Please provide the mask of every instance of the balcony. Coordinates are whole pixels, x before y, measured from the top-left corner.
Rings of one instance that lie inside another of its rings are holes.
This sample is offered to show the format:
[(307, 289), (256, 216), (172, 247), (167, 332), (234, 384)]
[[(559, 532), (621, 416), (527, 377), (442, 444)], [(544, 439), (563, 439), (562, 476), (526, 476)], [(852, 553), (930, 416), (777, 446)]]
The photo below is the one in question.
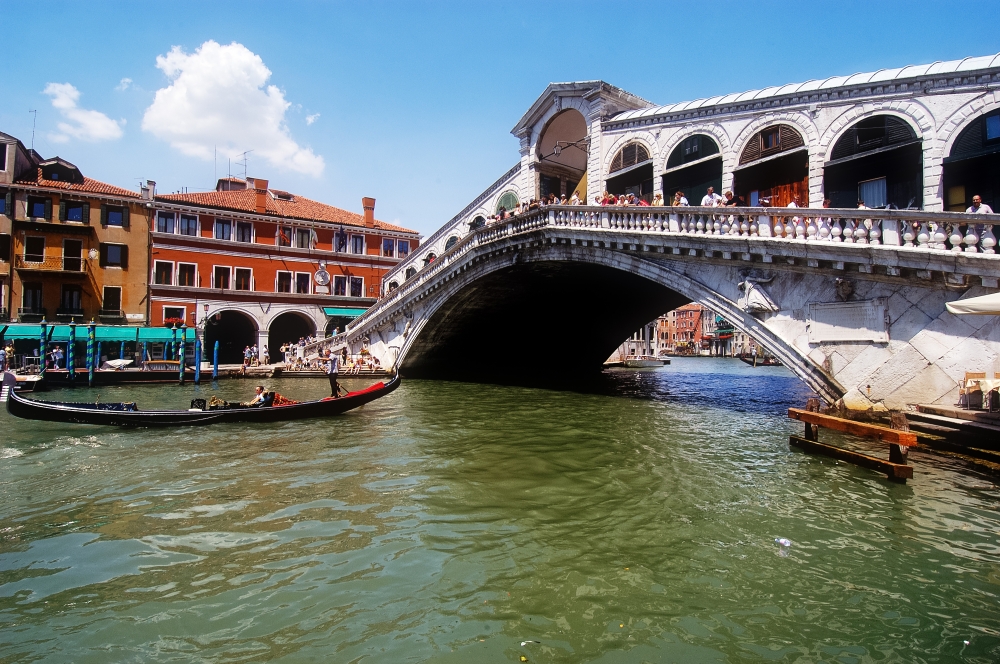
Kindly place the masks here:
[(46, 317), (47, 311), (45, 308), (35, 307), (26, 307), (24, 308), (18, 308), (18, 320), (21, 322), (39, 322)]
[(56, 273), (63, 275), (85, 275), (87, 270), (87, 262), (79, 257), (49, 257), (28, 254), (30, 255), (14, 255), (14, 267), (19, 270)]
[(101, 323), (108, 324), (122, 324), (127, 322), (125, 312), (119, 309), (99, 309), (98, 316)]
[(82, 318), (84, 315), (84, 311), (82, 308), (60, 307), (56, 309), (56, 318)]
[(0, 322), (5, 322), (9, 321), (9, 313), (7, 309), (5, 308), (0, 308)]

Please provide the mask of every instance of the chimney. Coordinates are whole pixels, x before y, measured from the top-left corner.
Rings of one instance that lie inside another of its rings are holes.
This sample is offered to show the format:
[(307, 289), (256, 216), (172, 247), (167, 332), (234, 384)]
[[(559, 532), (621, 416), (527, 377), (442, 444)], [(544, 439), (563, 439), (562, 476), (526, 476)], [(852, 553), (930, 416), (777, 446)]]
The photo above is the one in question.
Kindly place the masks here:
[(255, 195), (255, 210), (258, 214), (262, 214), (266, 212), (266, 205), (267, 193), (269, 182), (266, 180), (255, 178), (251, 180), (248, 178), (253, 184)]
[(374, 215), (375, 199), (370, 197), (363, 197), (362, 201), (364, 213), (364, 223), (366, 228), (374, 228), (375, 223)]
[(141, 186), (141, 190), (142, 198), (146, 200), (152, 200), (155, 196), (155, 192), (156, 182), (151, 180), (147, 180), (145, 185)]

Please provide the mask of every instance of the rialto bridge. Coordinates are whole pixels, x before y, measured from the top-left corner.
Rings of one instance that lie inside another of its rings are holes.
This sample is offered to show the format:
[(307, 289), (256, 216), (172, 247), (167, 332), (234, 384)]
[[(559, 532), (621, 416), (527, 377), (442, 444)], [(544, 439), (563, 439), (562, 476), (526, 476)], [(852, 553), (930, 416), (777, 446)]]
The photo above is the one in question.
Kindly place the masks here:
[[(951, 400), (965, 371), (999, 371), (998, 325), (991, 317), (955, 317), (945, 311), (945, 302), (996, 290), (1000, 268), (989, 224), (995, 218), (965, 214), (975, 195), (1000, 211), (1000, 54), (857, 74), (660, 106), (601, 81), (550, 84), (514, 127), (521, 159), (382, 279), (382, 300), (325, 346), (369, 346), (383, 361), (413, 375), (470, 375), (483, 379), (535, 365), (595, 368), (633, 331), (656, 316), (691, 300), (707, 305), (759, 341), (825, 398), (860, 410)], [(579, 196), (590, 203), (603, 192), (632, 193), (650, 203), (682, 191), (696, 207), (710, 185), (719, 194), (731, 189), (748, 207), (720, 214), (697, 208), (644, 208), (554, 207), (491, 225), (496, 213), (550, 194)], [(807, 208), (791, 212), (785, 206), (796, 198)], [(879, 210), (854, 211), (859, 201)]]

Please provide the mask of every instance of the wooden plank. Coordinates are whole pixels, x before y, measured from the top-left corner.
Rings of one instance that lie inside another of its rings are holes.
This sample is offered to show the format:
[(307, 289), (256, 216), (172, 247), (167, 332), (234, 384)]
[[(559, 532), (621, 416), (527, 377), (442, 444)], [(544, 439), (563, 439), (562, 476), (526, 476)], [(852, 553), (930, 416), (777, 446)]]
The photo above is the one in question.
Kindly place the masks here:
[(811, 453), (820, 454), (852, 463), (870, 469), (885, 473), (891, 480), (904, 482), (913, 477), (913, 467), (903, 464), (895, 463), (860, 453), (828, 445), (796, 436), (790, 436), (789, 443)]
[(909, 432), (890, 429), (882, 426), (864, 423), (794, 408), (788, 408), (788, 417), (807, 423), (817, 425), (855, 435), (874, 438), (883, 442), (906, 446), (913, 446), (917, 444), (916, 434)]

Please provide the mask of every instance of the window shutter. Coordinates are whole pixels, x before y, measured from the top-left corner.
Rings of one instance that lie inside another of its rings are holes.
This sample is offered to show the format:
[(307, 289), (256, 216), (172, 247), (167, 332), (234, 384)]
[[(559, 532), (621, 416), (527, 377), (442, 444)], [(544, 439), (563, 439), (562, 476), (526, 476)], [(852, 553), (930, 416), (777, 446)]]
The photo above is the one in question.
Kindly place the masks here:
[(15, 219), (15, 210), (14, 208), (15, 204), (14, 195), (12, 191), (8, 191), (6, 195), (5, 204), (5, 212), (7, 216), (11, 219)]
[(100, 223), (102, 227), (107, 227), (107, 207), (105, 204), (101, 204), (100, 217)]
[(90, 223), (90, 202), (84, 202), (82, 208), (82, 221), (85, 225)]
[(59, 204), (59, 221), (66, 221), (67, 215), (67, 203), (65, 200), (61, 200)]
[(122, 228), (128, 230), (130, 223), (130, 215), (129, 217), (130, 210), (128, 204), (125, 204), (122, 209)]
[(44, 201), (44, 217), (46, 221), (52, 221), (52, 199), (47, 197)]
[(128, 254), (129, 246), (125, 245), (121, 247), (121, 269), (128, 269)]
[[(101, 243), (99, 246), (99, 265), (102, 267), (107, 267), (108, 263), (108, 251), (107, 244)], [(102, 213), (103, 211), (103, 205), (102, 207)]]

